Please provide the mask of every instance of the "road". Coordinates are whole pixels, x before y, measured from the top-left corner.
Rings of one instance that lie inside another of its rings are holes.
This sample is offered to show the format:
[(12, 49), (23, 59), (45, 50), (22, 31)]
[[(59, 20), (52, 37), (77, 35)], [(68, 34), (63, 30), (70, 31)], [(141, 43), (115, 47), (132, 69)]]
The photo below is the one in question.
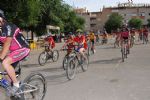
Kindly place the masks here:
[[(69, 81), (66, 77), (65, 72), (62, 68), (62, 60), (64, 56), (64, 52), (60, 52), (60, 57), (58, 62), (49, 62), (44, 66), (39, 66), (37, 60), (38, 56), (41, 51), (42, 50), (36, 50), (32, 51), (32, 52), (29, 59), (33, 59), (22, 63), (22, 70), (23, 70), (21, 78), (24, 79), (24, 77), (28, 75), (30, 72), (35, 71), (41, 72), (46, 78), (48, 87), (47, 88), (47, 92), (44, 100), (149, 100), (150, 96), (149, 94), (150, 92), (150, 79), (149, 81), (150, 73), (150, 44), (146, 45), (143, 45), (138, 43), (138, 44), (134, 46), (131, 50), (131, 53), (125, 61), (126, 62), (121, 62), (121, 55), (120, 50), (119, 48), (115, 48), (114, 49), (112, 45), (105, 45), (101, 46), (101, 45), (96, 47), (96, 54), (91, 56), (90, 57), (90, 64), (89, 68), (87, 72), (81, 72), (83, 71), (79, 68), (76, 76), (74, 80)], [(3, 98), (0, 100), (7, 100), (7, 97), (5, 97), (2, 89), (0, 89), (0, 96)]]

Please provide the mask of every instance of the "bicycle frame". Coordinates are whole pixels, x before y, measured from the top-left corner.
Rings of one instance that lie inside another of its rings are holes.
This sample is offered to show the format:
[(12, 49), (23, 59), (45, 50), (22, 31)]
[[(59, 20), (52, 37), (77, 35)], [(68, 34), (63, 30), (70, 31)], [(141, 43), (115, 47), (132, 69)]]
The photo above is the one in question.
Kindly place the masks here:
[[(20, 86), (23, 87), (28, 87), (28, 90), (20, 92), (21, 93), (16, 93), (16, 95), (18, 95), (26, 93), (30, 93), (38, 90), (38, 88), (32, 85), (25, 83), (24, 83)], [(0, 72), (0, 74), (2, 77), (0, 78), (5, 78), (2, 76), (8, 75), (8, 73), (6, 72)], [(6, 87), (3, 87), (3, 88), (8, 90), (9, 91)], [(0, 82), (2, 85), (3, 83), (0, 81)], [(0, 86), (2, 86), (1, 84)], [(16, 75), (16, 77), (17, 77), (17, 76)], [(11, 83), (11, 82), (10, 81), (10, 83)]]

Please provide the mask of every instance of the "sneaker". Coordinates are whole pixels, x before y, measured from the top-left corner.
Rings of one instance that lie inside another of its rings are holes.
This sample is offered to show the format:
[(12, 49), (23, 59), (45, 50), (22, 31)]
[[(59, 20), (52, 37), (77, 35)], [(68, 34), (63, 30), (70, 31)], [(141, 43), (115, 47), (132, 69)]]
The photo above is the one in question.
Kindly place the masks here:
[(14, 96), (20, 97), (19, 93), (23, 92), (22, 91), (20, 86), (19, 88), (15, 86), (13, 86), (10, 91), (10, 93), (13, 97)]

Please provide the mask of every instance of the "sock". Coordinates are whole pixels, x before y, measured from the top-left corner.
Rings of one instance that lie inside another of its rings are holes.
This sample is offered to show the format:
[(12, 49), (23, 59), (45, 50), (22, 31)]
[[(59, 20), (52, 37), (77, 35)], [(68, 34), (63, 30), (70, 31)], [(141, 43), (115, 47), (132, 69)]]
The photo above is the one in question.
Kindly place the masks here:
[(21, 82), (19, 82), (13, 83), (14, 86), (19, 88), (19, 83)]

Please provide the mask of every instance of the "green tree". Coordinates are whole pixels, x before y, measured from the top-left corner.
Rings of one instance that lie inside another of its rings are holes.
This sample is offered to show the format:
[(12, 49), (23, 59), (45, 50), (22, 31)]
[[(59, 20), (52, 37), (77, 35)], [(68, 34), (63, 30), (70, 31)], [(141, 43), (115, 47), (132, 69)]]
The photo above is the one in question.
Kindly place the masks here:
[(133, 28), (137, 28), (137, 29), (141, 28), (142, 24), (142, 20), (138, 18), (133, 18), (131, 19), (130, 19), (128, 23), (129, 27)]
[(67, 4), (62, 0), (1, 0), (0, 7), (0, 9), (4, 10), (8, 20), (14, 23), (23, 29), (28, 30), (32, 30), (30, 31), (35, 32), (39, 35), (42, 35), (46, 30), (46, 25), (50, 25), (59, 26), (61, 29), (61, 31), (73, 31), (77, 29), (78, 28), (83, 28), (84, 24), (84, 20), (75, 14), (75, 13), (72, 8), (72, 7)]
[(148, 22), (147, 26), (150, 27), (150, 18), (147, 20)]
[(123, 24), (123, 17), (117, 13), (112, 13), (109, 17), (109, 18), (105, 24), (106, 31), (109, 33), (111, 33), (112, 30), (114, 30), (114, 31), (121, 27)]

